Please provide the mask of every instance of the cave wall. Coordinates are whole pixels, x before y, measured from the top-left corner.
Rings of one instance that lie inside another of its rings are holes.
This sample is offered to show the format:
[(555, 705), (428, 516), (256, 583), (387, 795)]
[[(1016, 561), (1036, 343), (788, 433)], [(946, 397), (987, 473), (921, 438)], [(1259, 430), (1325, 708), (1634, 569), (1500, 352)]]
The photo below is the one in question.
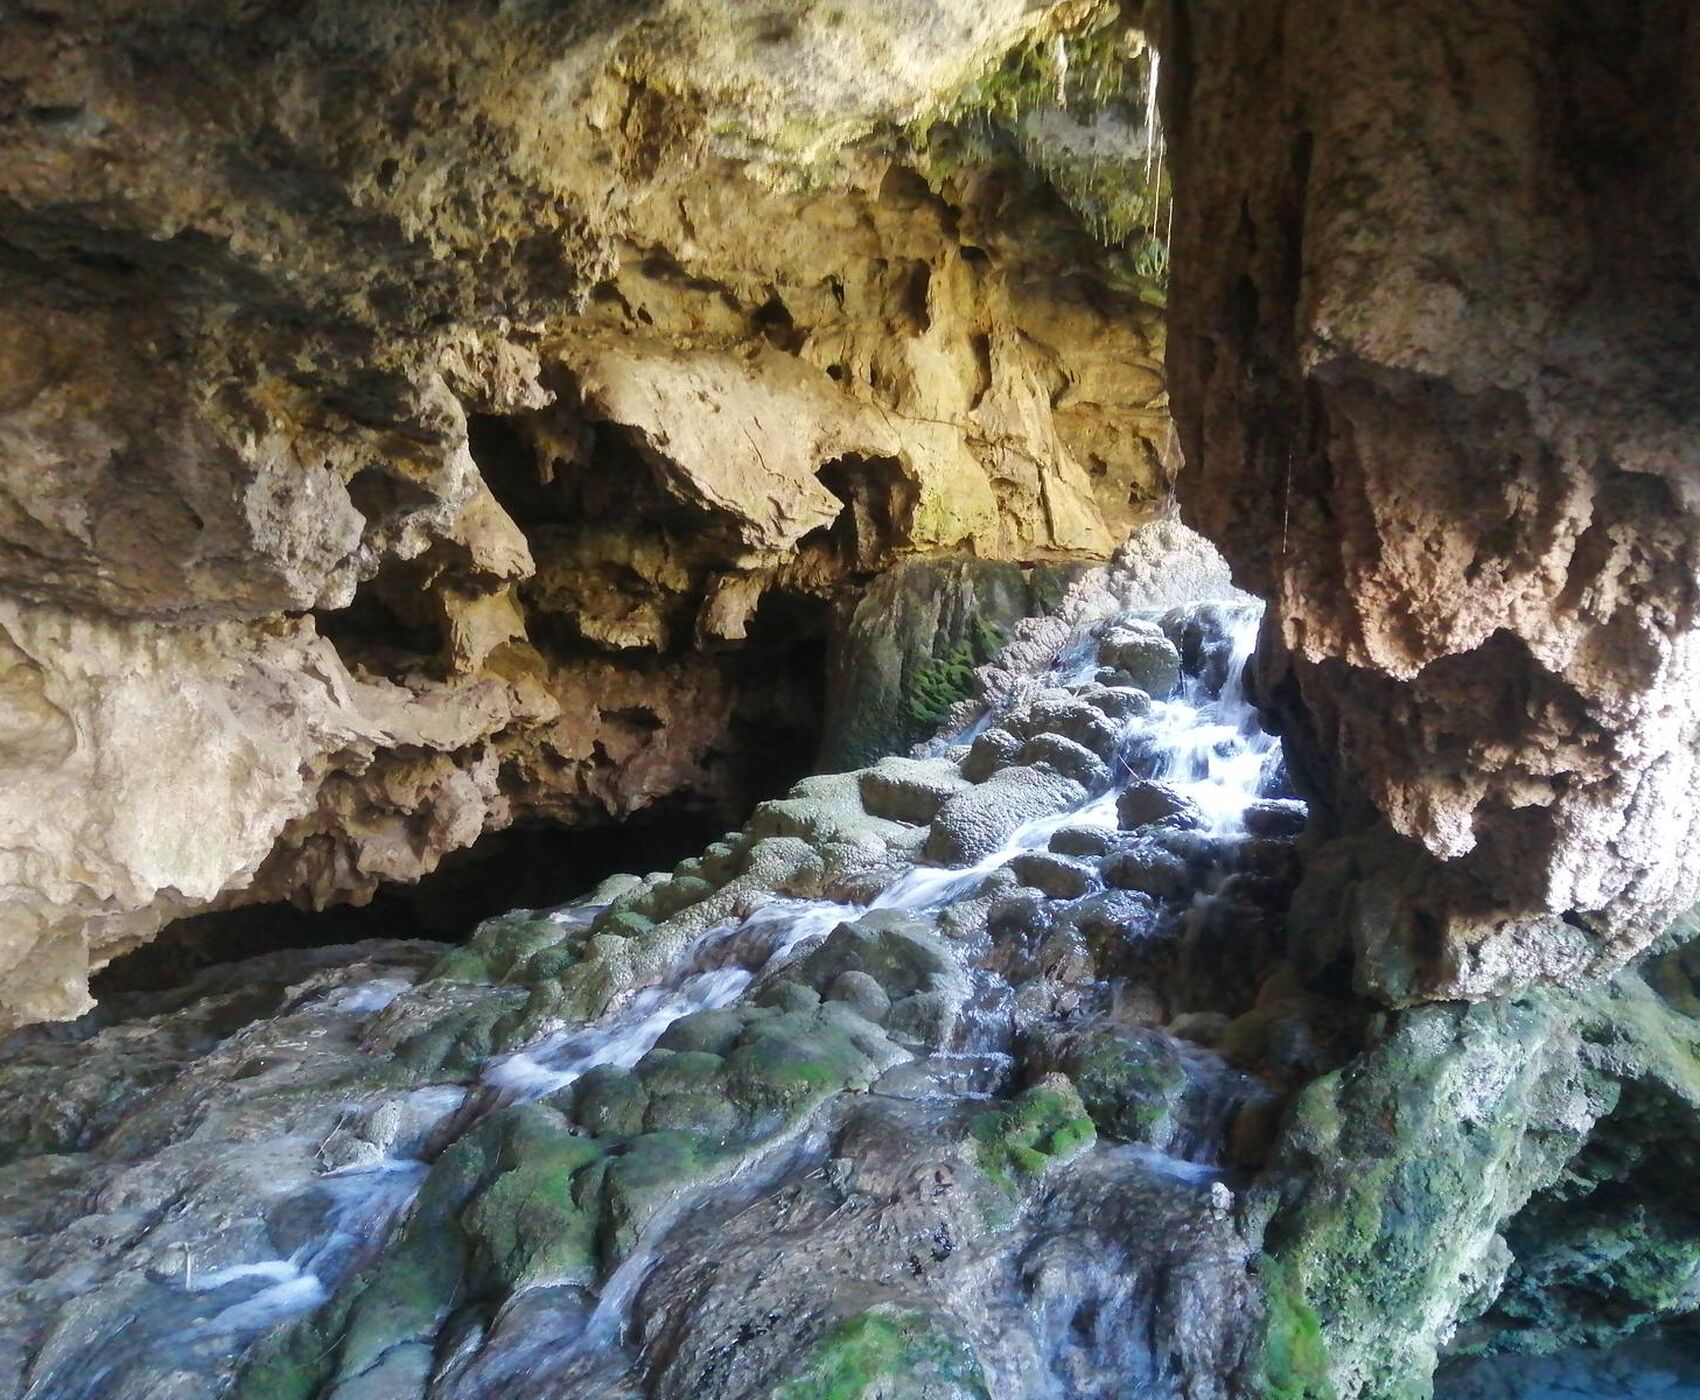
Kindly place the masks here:
[(1695, 275), (1700, 18), (1690, 3), (1573, 5), (1535, 0), (1334, 4), (1313, 0), (1183, 0), (1163, 6), (1165, 117), (1178, 171), (1169, 368), (1187, 469), (1179, 483), (1187, 517), (1225, 549), (1240, 583), (1272, 599), (1262, 684), (1324, 821), (1297, 915), (1314, 972), (1353, 962), (1359, 987), (1394, 1002), (1485, 996), (1548, 978), (1574, 979), (1620, 966), (1696, 893), (1696, 477), (1694, 456), (1700, 296)]
[(1071, 26), (1126, 26), (1117, 4), (683, 5), (496, 6), (110, 3), (30, 6), (0, 36), (0, 788), (0, 1025), (78, 1012), (88, 972), (180, 915), (257, 900), (360, 901), (512, 821), (606, 824), (655, 808), (739, 815), (815, 737), (825, 631), (869, 577), (913, 554), (962, 552), (1017, 562), (1099, 557), (1168, 490), (1160, 300), (1116, 258), (1090, 220), (1029, 162), (936, 120), (1014, 49), (1051, 54)]

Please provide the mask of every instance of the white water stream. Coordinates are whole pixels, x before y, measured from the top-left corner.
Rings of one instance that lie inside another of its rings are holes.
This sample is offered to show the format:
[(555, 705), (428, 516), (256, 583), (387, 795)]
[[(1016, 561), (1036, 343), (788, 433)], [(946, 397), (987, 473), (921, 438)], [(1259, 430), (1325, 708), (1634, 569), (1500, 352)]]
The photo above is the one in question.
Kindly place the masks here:
[[(1118, 792), (1137, 778), (1159, 778), (1198, 806), (1210, 835), (1243, 833), (1242, 818), (1279, 754), (1278, 740), (1263, 731), (1246, 696), (1243, 674), (1257, 635), (1259, 609), (1249, 604), (1227, 611), (1225, 679), (1216, 695), (1201, 676), (1186, 677), (1177, 694), (1124, 723), (1121, 752), (1134, 756), (1109, 790), (1090, 794), (1078, 807), (1028, 820), (991, 854), (967, 868), (916, 867), (889, 884), (869, 905), (775, 898), (740, 921), (709, 929), (689, 946), (668, 981), (638, 991), (599, 1023), (562, 1030), (492, 1062), (482, 1077), (493, 1106), (552, 1094), (601, 1066), (633, 1067), (681, 1017), (733, 1004), (765, 970), (782, 962), (805, 942), (870, 909), (934, 910), (967, 893), (992, 872), (1024, 852), (1040, 850), (1064, 826), (1116, 828)], [(381, 1242), (415, 1197), (428, 1167), (416, 1159), (387, 1158), (378, 1164), (318, 1177), (311, 1188), (332, 1198), (321, 1235), (286, 1258), (246, 1264), (193, 1279), (187, 1287), (197, 1293), (218, 1291), (252, 1278), (265, 1287), (226, 1306), (199, 1328), (248, 1334), (321, 1305), (350, 1266)], [(1078, 637), (1058, 661), (1072, 672), (1062, 683), (1081, 683), (1096, 670), (1095, 645)], [(344, 1009), (368, 1013), (384, 1006), (397, 990), (387, 986), (350, 997)], [(628, 1297), (643, 1272), (634, 1262), (609, 1281), (610, 1301)], [(580, 904), (551, 915), (560, 922), (589, 922), (598, 909)], [(705, 967), (721, 944), (736, 941), (738, 962)], [(977, 1046), (935, 1059), (1008, 1060)], [(1175, 1172), (1208, 1174), (1208, 1168), (1178, 1163)]]

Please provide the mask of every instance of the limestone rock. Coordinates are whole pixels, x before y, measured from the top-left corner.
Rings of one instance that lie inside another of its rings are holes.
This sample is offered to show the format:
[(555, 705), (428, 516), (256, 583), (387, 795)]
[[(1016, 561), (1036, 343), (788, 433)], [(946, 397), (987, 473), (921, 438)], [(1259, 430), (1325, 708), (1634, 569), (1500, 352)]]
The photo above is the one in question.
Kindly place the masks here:
[(1339, 21), (1325, 2), (1253, 8), (1217, 0), (1168, 5), (1167, 124), (1178, 167), (1170, 355), (1186, 517), (1221, 546), (1242, 584), (1270, 598), (1263, 691), (1283, 711), (1295, 777), (1349, 835), (1381, 823), (1403, 840), (1400, 859), (1427, 865), (1404, 902), (1355, 927), (1365, 986), (1391, 1001), (1480, 996), (1622, 966), (1698, 888), (1695, 754), (1700, 751), (1700, 649), (1692, 605), (1699, 529), (1687, 448), (1700, 426), (1693, 397), (1676, 389), (1696, 359), (1697, 293), (1688, 268), (1695, 194), (1695, 77), (1685, 4), (1644, 25), (1621, 6), (1422, 2)]
[(1061, 738), (1081, 747), (1097, 758), (1107, 763), (1113, 759), (1121, 741), (1121, 727), (1089, 700), (1068, 697), (1044, 697), (1029, 705), (1009, 722), (1012, 731), (1029, 742), (1045, 737)]
[(969, 696), (974, 668), (991, 660), (1016, 623), (1053, 603), (1066, 585), (1061, 570), (1043, 566), (1027, 571), (1014, 564), (965, 558), (906, 561), (883, 575), (866, 590), (834, 640), (829, 666), (828, 710), (821, 754), (822, 767), (848, 767), (872, 761), (883, 753), (904, 751), (936, 730), (954, 703)]
[(918, 760), (890, 758), (861, 773), (859, 783), (863, 806), (873, 816), (922, 825), (930, 824), (947, 801), (967, 785), (955, 767), (944, 760)]
[[(1582, 994), (1548, 990), (1480, 1005), (1422, 1008), (1397, 1015), (1382, 1042), (1351, 1065), (1315, 1081), (1295, 1101), (1260, 1196), (1270, 1220), (1259, 1270), (1271, 1295), (1264, 1360), (1266, 1385), (1330, 1384), (1340, 1395), (1428, 1396), (1436, 1349), (1461, 1324), (1472, 1324), (1477, 1341), (1550, 1346), (1583, 1337), (1610, 1342), (1639, 1321), (1692, 1307), (1693, 1234), (1685, 1203), (1661, 1186), (1661, 1172), (1695, 1150), (1695, 1036), (1691, 948)], [(1614, 1186), (1602, 1199), (1595, 1165), (1609, 1160)]]
[(1161, 317), (1051, 186), (1009, 148), (946, 165), (919, 138), (1000, 55), (1083, 23), (1074, 2), (743, 7), (671, 3), (458, 15), (419, 1), (342, 10), (218, 3), (32, 11), (0, 34), (0, 563), (7, 640), (0, 647), (0, 786), (5, 787), (0, 1026), (81, 1008), (83, 973), (180, 914), (254, 900), (360, 901), (515, 820), (602, 823), (661, 807), (732, 815), (803, 771), (829, 614), (911, 552), (972, 550), (984, 571), (1103, 556), (1164, 489)]
[(88, 1004), (84, 985), (89, 969), (151, 934), (165, 916), (212, 902), (229, 886), (254, 880), (283, 826), (311, 810), (322, 780), (402, 735), (425, 752), (454, 755), (519, 718), (548, 719), (555, 707), (539, 689), (489, 678), (441, 691), (428, 707), (390, 683), (356, 680), (307, 622), (225, 623), (203, 627), (128, 624), (39, 605), (0, 602), (0, 626), (12, 685), (26, 697), (7, 751), (12, 786), (1, 812), (0, 959), (11, 987), (0, 1023), (79, 1014)]
[(945, 864), (969, 864), (995, 851), (1027, 820), (1065, 810), (1079, 802), (1085, 789), (1076, 781), (1048, 767), (1013, 767), (996, 772), (990, 779), (948, 801), (931, 826), (925, 850), (929, 859)]
[(983, 782), (1002, 769), (1014, 764), (1023, 742), (1006, 729), (996, 727), (987, 730), (976, 737), (962, 763), (962, 774), (971, 781)]
[(1092, 870), (1085, 862), (1050, 852), (1025, 852), (1011, 862), (1010, 868), (1023, 885), (1036, 889), (1053, 899), (1067, 900), (1076, 898), (1089, 892), (1095, 883)]
[(1180, 656), (1174, 646), (1154, 624), (1125, 623), (1118, 626), (1099, 646), (1102, 662), (1126, 678), (1122, 683), (1143, 690), (1154, 697), (1165, 698), (1180, 682)]
[(665, 491), (702, 511), (729, 517), (742, 545), (753, 551), (786, 551), (811, 531), (831, 524), (844, 506), (815, 476), (821, 463), (853, 453), (890, 457), (900, 448), (895, 433), (870, 414), (865, 422), (826, 375), (779, 351), (767, 351), (755, 359), (705, 353), (671, 358), (609, 349), (576, 367), (586, 406), (599, 418), (632, 429)]
[(1174, 854), (1154, 845), (1140, 845), (1113, 851), (1099, 863), (1104, 881), (1113, 888), (1135, 891), (1161, 898), (1174, 898), (1192, 884), (1191, 873), (1186, 863)]
[(1040, 733), (1025, 742), (1017, 756), (1017, 761), (1024, 765), (1044, 765), (1073, 780), (1089, 791), (1103, 790), (1110, 785), (1110, 769), (1099, 757), (1083, 744), (1056, 733)]
[(1118, 822), (1124, 830), (1139, 830), (1149, 827), (1163, 827), (1185, 830), (1202, 825), (1202, 817), (1194, 803), (1166, 784), (1152, 780), (1138, 780), (1125, 788), (1117, 798)]

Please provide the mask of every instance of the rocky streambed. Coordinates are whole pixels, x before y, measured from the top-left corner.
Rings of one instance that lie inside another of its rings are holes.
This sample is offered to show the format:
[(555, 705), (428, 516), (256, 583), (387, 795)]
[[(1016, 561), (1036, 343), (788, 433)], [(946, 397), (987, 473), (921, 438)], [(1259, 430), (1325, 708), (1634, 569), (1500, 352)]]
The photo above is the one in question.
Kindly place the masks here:
[(1144, 613), (1111, 609), (1106, 595), (1050, 630), (1050, 657), (937, 754), (809, 780), (696, 860), (562, 909), (497, 918), (459, 949), (399, 942), (268, 957), (210, 971), (183, 991), (115, 1004), (75, 1025), (16, 1037), (3, 1070), (13, 1158), (5, 1177), (8, 1350), (24, 1359), (13, 1395), (826, 1394), (883, 1377), (946, 1394), (1123, 1394), (1133, 1374), (1156, 1393), (1227, 1394), (1244, 1357), (1253, 1298), (1235, 1206), (1241, 1120), (1267, 1112), (1272, 1090), (1209, 1047), (1223, 1016), (1215, 949), (1228, 936), (1245, 945), (1226, 974), (1252, 992), (1293, 876), (1292, 843), (1305, 818), (1241, 689), (1258, 609), (1244, 600)]
[[(1128, 563), (1077, 586), (1058, 616), (1029, 622), (929, 746), (854, 772), (812, 777), (672, 873), (613, 880), (575, 904), (489, 920), (462, 946), (397, 941), (275, 954), (208, 970), (179, 990), (117, 997), (78, 1022), (18, 1032), (0, 1057), (0, 1343), (0, 1396), (388, 1400), (492, 1397), (1177, 1396), (1423, 1394), (1442, 1343), (1493, 1350), (1511, 1335), (1570, 1341), (1576, 1293), (1601, 1277), (1563, 1254), (1566, 1202), (1608, 1186), (1634, 1221), (1601, 1256), (1666, 1270), (1641, 1300), (1648, 1317), (1676, 1310), (1700, 1263), (1680, 1211), (1660, 1225), (1634, 1197), (1694, 1144), (1654, 1107), (1697, 1089), (1681, 962), (1585, 996), (1392, 1014), (1296, 972), (1286, 953), (1306, 814), (1245, 690), (1261, 610), (1214, 575)], [(1553, 1217), (1538, 1258), (1514, 1229), (1533, 1209)], [(1457, 1331), (1499, 1298), (1478, 1336)]]

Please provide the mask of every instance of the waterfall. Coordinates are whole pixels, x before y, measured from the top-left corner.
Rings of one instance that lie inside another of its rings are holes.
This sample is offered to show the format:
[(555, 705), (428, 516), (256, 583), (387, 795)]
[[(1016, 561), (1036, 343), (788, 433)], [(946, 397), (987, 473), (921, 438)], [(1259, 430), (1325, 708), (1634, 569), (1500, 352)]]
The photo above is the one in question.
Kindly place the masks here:
[[(1155, 994), (1140, 981), (1140, 959), (1209, 927), (1219, 900), (1232, 900), (1239, 852), (1265, 846), (1271, 820), (1295, 830), (1303, 811), (1280, 792), (1280, 745), (1260, 727), (1243, 680), (1260, 619), (1255, 603), (1235, 601), (1157, 612), (1084, 616), (1019, 687), (933, 746), (940, 756), (882, 766), (894, 781), (934, 782), (945, 805), (931, 823), (875, 823), (908, 857), (817, 898), (756, 889), (680, 941), (670, 964), (591, 1021), (563, 1025), (486, 1059), (468, 1079), (413, 1088), (395, 1102), (413, 1128), (393, 1145), (322, 1157), (326, 1167), (269, 1201), (265, 1218), (289, 1223), (278, 1252), (185, 1243), (140, 1299), (114, 1296), (112, 1333), (101, 1347), (67, 1352), (32, 1371), (31, 1400), (95, 1399), (175, 1351), (235, 1358), (258, 1336), (322, 1308), (382, 1255), (410, 1214), (444, 1146), (526, 1103), (566, 1104), (587, 1074), (645, 1066), (673, 1027), (690, 1017), (754, 1006), (816, 953), (859, 928), (891, 928), (954, 966), (917, 1002), (934, 1020), (868, 1027), (890, 1065), (864, 1095), (839, 1093), (689, 1185), (610, 1258), (607, 1276), (570, 1306), (550, 1292), (523, 1291), (441, 1352), (431, 1397), (522, 1394), (525, 1382), (613, 1396), (672, 1301), (709, 1295), (679, 1273), (720, 1253), (716, 1241), (797, 1193), (824, 1192), (859, 1150), (844, 1144), (903, 1122), (892, 1150), (925, 1152), (933, 1130), (956, 1142), (975, 1113), (1000, 1112), (1096, 1036), (1150, 1057), (1167, 1095), (1159, 1136), (1117, 1142), (1125, 1128), (1105, 1119), (1098, 1144), (1033, 1205), (1048, 1221), (1021, 1255), (1022, 1230), (1000, 1236), (1006, 1274), (986, 1284), (1001, 1313), (974, 1342), (986, 1365), (1023, 1395), (1110, 1395), (1091, 1376), (1139, 1375), (1142, 1394), (1167, 1395), (1178, 1374), (1162, 1343), (1124, 1340), (1190, 1308), (1148, 1249), (1134, 1215), (1099, 1220), (1102, 1191), (1230, 1254), (1232, 1171), (1221, 1163), (1234, 1116), (1263, 1090), (1210, 1049), (1170, 1034), (1133, 1006)], [(298, 998), (299, 1014), (351, 1041), (418, 995), (407, 977), (386, 973)], [(1052, 975), (1042, 969), (1078, 911), (1129, 969)], [(928, 833), (950, 825), (952, 804), (970, 803), (996, 833), (958, 861), (927, 860)], [(587, 940), (612, 911), (585, 901), (542, 915), (564, 939)], [(1116, 873), (1116, 860), (1180, 882), (1139, 892)], [(978, 1217), (934, 1227), (943, 1262)], [(1142, 656), (1155, 664), (1139, 690), (1123, 669)], [(1086, 1331), (1056, 1321), (1085, 1309), (1102, 1320)], [(209, 1181), (238, 1169), (214, 1154)], [(1059, 737), (1059, 724), (1097, 747)]]
[[(733, 1005), (768, 971), (781, 965), (800, 947), (871, 909), (926, 914), (969, 896), (986, 878), (1024, 854), (1041, 852), (1063, 828), (1117, 829), (1117, 798), (1132, 782), (1155, 778), (1198, 808), (1204, 833), (1231, 841), (1244, 835), (1243, 814), (1271, 784), (1280, 742), (1262, 729), (1246, 691), (1245, 674), (1257, 636), (1261, 609), (1248, 602), (1211, 608), (1210, 655), (1181, 677), (1176, 689), (1123, 723), (1119, 750), (1135, 759), (1121, 762), (1109, 785), (1088, 792), (1082, 802), (1022, 823), (993, 851), (965, 867), (915, 865), (863, 905), (852, 901), (772, 899), (741, 920), (711, 927), (691, 942), (666, 980), (637, 992), (599, 1023), (562, 1030), (491, 1062), (481, 1079), (494, 1104), (536, 1099), (568, 1087), (595, 1068), (635, 1066), (673, 1024), (694, 1013)], [(1176, 1179), (1212, 1182), (1224, 1119), (1246, 1091), (1244, 1078), (1227, 1072), (1207, 1054), (1189, 1052), (1202, 1083), (1214, 1083), (1216, 1098), (1204, 1113), (1210, 1125), (1171, 1154), (1132, 1147), (1126, 1150)], [(1102, 623), (1080, 630), (1059, 652), (1053, 678), (1078, 691), (1102, 668), (1093, 633), (1103, 631)], [(947, 1068), (964, 1059), (1008, 1065), (1007, 1046), (990, 1047), (984, 1038), (937, 1051), (934, 1058)], [(323, 1294), (285, 1280), (267, 1291), (275, 1311), (292, 1298), (303, 1309), (317, 1304)], [(387, 1196), (419, 1176), (375, 1172), (368, 1178), (373, 1194)], [(557, 916), (587, 922), (600, 908), (580, 905)], [(630, 1268), (623, 1270), (621, 1291), (629, 1294), (636, 1286)], [(1191, 896), (1207, 901), (1208, 889)], [(991, 715), (972, 728), (983, 730)]]

